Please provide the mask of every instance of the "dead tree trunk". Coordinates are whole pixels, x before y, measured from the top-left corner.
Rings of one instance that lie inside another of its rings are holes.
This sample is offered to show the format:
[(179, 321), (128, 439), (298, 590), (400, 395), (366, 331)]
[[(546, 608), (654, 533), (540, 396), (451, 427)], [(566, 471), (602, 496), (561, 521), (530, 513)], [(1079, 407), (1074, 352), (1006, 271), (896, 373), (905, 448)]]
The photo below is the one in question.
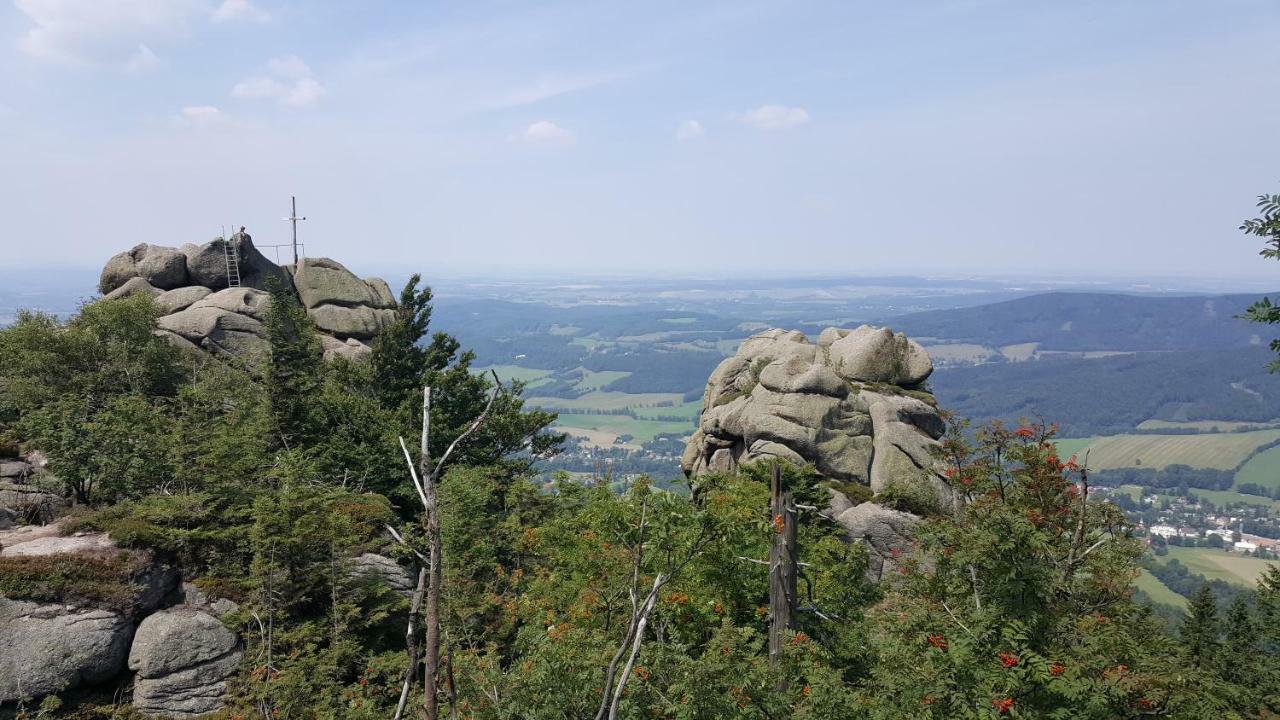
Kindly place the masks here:
[(427, 720), (438, 720), (438, 677), (440, 650), (440, 600), (442, 572), (441, 532), (436, 485), (436, 473), (430, 470), (429, 437), (431, 387), (424, 387), (423, 398), (423, 420), (419, 464), (419, 472), (424, 484), (424, 508), (426, 516), (428, 544), (428, 579), (425, 608), (424, 689), (424, 708)]
[(430, 463), (429, 442), (431, 387), (423, 387), (423, 419), (419, 463), (415, 466), (402, 436), (399, 440), (412, 481), (423, 506), (428, 549), (425, 555), (413, 548), (398, 531), (389, 525), (385, 527), (396, 540), (410, 549), (424, 565), (411, 610), (407, 643), (410, 658), (401, 700), (394, 719), (401, 720), (417, 664), (417, 653), (413, 627), (419, 603), (423, 598), (423, 580), (425, 576), (425, 635), (422, 650), (424, 662), (424, 713), (427, 720), (439, 720), (438, 696), (440, 645), (440, 601), (443, 582), (442, 534), (438, 506), (437, 484), (448, 460), (463, 441), (480, 427), (488, 417), (502, 386), (497, 374), (493, 373), (495, 385), (484, 409), (473, 421), (448, 447), (432, 467)]
[[(771, 665), (777, 670), (783, 652), (786, 633), (794, 629), (794, 620), (797, 585), (797, 518), (791, 492), (782, 487), (781, 467), (776, 462), (773, 467), (771, 486), (772, 540), (769, 559), (769, 601), (770, 617), (769, 640), (769, 657)], [(785, 688), (785, 681), (779, 681), (780, 688)]]

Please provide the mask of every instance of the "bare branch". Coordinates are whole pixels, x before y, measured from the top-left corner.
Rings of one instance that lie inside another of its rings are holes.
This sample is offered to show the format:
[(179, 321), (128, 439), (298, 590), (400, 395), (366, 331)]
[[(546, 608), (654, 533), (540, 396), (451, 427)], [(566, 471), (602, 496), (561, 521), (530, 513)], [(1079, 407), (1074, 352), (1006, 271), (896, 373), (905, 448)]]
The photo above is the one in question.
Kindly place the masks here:
[(489, 414), (498, 395), (503, 390), (503, 386), (495, 371), (491, 370), (495, 382), (495, 386), (483, 411), (473, 421), (464, 432), (459, 435), (446, 449), (432, 472), (432, 476), (438, 476), (443, 467), (459, 444), (477, 429), (482, 424)]
[(424, 507), (428, 506), (428, 501), (424, 487), (420, 480), (409, 452), (407, 446), (403, 437), (401, 435), (398, 439), (408, 466), (414, 486)]

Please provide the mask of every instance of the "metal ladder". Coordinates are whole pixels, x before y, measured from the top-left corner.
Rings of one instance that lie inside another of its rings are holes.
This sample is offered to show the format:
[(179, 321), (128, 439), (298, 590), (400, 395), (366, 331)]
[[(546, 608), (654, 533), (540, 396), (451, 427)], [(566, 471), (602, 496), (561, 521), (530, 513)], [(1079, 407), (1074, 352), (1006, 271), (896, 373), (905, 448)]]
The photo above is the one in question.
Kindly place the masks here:
[(224, 240), (224, 255), (226, 263), (226, 267), (228, 287), (240, 287), (241, 281), (238, 252), (234, 244), (230, 239)]

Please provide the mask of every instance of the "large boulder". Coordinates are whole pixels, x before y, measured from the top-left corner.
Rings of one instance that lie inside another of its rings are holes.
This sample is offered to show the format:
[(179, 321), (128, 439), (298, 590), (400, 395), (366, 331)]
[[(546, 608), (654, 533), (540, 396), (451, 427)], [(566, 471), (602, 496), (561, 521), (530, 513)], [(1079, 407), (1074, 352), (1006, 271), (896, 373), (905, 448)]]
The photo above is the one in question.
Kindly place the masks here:
[(158, 319), (157, 324), (160, 330), (168, 331), (210, 352), (226, 352), (238, 355), (245, 355), (264, 352), (269, 348), (267, 341), (263, 338), (264, 330), (261, 322), (250, 317), (216, 307), (205, 306), (190, 308)]
[(26, 697), (38, 697), (108, 680), (123, 670), (133, 634), (133, 623), (121, 613), (103, 609), (73, 607), (60, 604), (44, 604), (0, 598), (0, 681), (0, 702), (11, 702)]
[(187, 607), (179, 607), (151, 614), (138, 627), (128, 657), (128, 667), (137, 673), (134, 684), (133, 706), (136, 710), (150, 717), (193, 718), (216, 712), (222, 708), (228, 679), (237, 669), (243, 657), (243, 651), (236, 635), (225, 627), (218, 618), (204, 611)]
[(154, 286), (145, 279), (141, 277), (134, 277), (129, 279), (119, 287), (104, 295), (104, 299), (111, 300), (129, 297), (138, 294), (145, 294), (155, 298), (160, 296), (164, 291)]
[(125, 284), (131, 278), (140, 277), (154, 287), (164, 290), (175, 288), (186, 284), (187, 274), (185, 259), (182, 253), (175, 248), (145, 244), (135, 245), (131, 250), (117, 254), (108, 260), (100, 276), (99, 292), (106, 296)]
[[(349, 307), (384, 307), (386, 298), (380, 298), (374, 286), (360, 279), (340, 263), (331, 259), (323, 258), (302, 258), (294, 269), (293, 276), (294, 285), (305, 307), (311, 309), (325, 304)], [(390, 296), (390, 290), (386, 287), (386, 296)]]
[(180, 250), (185, 256), (186, 266), (191, 283), (217, 290), (228, 287), (228, 244), (237, 257), (241, 286), (264, 290), (268, 290), (268, 280), (273, 277), (284, 287), (289, 287), (289, 276), (281, 267), (267, 258), (254, 246), (250, 235), (240, 232), (228, 239), (216, 238), (202, 245), (186, 244)]
[(167, 291), (157, 297), (155, 301), (162, 315), (167, 315), (186, 309), (196, 302), (211, 294), (213, 290), (202, 286), (188, 286)]
[(873, 502), (866, 502), (850, 506), (833, 515), (833, 519), (845, 530), (847, 538), (864, 544), (868, 552), (867, 576), (873, 581), (878, 581), (901, 566), (901, 561), (911, 555), (914, 549), (914, 533), (921, 519), (913, 514), (881, 506)]
[(340, 339), (353, 338), (360, 340), (369, 340), (377, 335), (394, 320), (394, 311), (361, 306), (349, 307), (327, 304), (307, 309), (308, 314), (319, 329)]
[(252, 318), (259, 321), (264, 321), (270, 302), (270, 295), (266, 292), (249, 287), (234, 287), (224, 289), (206, 296), (191, 304), (190, 309), (209, 307), (216, 308)]
[(819, 340), (819, 345), (825, 347), (830, 365), (843, 378), (853, 381), (883, 383), (905, 387), (918, 387), (933, 371), (932, 361), (922, 346), (900, 333), (895, 333), (889, 329), (864, 325), (852, 330), (829, 328)]
[(355, 578), (377, 583), (384, 584), (392, 590), (406, 598), (411, 597), (416, 588), (416, 580), (410, 573), (391, 558), (373, 553), (365, 553), (353, 559), (350, 568), (350, 575)]

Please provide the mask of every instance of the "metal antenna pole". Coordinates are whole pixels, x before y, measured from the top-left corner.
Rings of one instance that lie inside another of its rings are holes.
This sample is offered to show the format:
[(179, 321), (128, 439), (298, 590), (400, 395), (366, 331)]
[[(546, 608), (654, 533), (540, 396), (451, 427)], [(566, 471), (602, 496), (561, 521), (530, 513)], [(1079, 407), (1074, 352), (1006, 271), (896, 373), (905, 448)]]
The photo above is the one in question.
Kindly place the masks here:
[(296, 196), (291, 196), (291, 216), (284, 219), (292, 223), (292, 239), (293, 261), (296, 268), (298, 261), (297, 236), (297, 222), (300, 220), (306, 220), (307, 217), (298, 217), (296, 207)]

